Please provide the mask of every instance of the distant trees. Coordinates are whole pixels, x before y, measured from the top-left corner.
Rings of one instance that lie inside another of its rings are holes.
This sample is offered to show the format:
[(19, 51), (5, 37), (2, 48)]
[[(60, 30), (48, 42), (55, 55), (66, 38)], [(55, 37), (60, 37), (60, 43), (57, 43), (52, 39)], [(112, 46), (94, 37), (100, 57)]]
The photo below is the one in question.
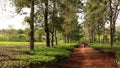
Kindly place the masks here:
[[(29, 28), (23, 29), (16, 29), (12, 28), (14, 29), (4, 29), (0, 30), (0, 41), (8, 41), (21, 42), (28, 42), (29, 40), (29, 35), (28, 37), (29, 33)], [(40, 29), (36, 28), (35, 29), (35, 37), (34, 35), (35, 39), (33, 39), (37, 42), (41, 42), (45, 40), (43, 39), (42, 38), (42, 37), (45, 33), (43, 28), (38, 28)]]
[[(105, 32), (106, 32), (105, 24), (108, 23), (110, 24), (110, 33), (106, 35), (110, 35), (110, 45), (113, 46), (114, 39), (115, 37), (114, 38), (115, 30), (115, 25), (120, 9), (120, 1), (118, 0), (96, 0), (98, 1), (92, 0), (88, 0), (86, 4), (85, 9), (86, 19), (84, 25), (85, 23), (85, 27), (87, 31), (85, 32), (89, 31), (89, 34), (88, 34), (90, 42), (94, 42), (98, 39), (98, 41), (100, 44), (101, 40), (104, 40), (102, 41), (103, 43), (105, 38), (106, 36)], [(102, 38), (101, 36), (103, 35), (103, 39), (100, 38)], [(96, 37), (98, 36), (98, 38)]]
[(105, 26), (105, 24), (107, 20), (107, 15), (106, 17), (107, 13), (106, 10), (108, 9), (106, 8), (107, 6), (106, 7), (107, 2), (106, 1), (102, 1), (98, 0), (97, 1), (93, 0), (88, 0), (85, 10), (86, 16), (86, 20), (84, 24), (85, 24), (85, 28), (89, 31), (89, 34), (88, 34), (90, 42), (95, 42), (96, 40), (96, 36), (98, 36), (98, 40), (100, 43), (100, 37), (101, 33), (105, 32), (103, 31)]
[(82, 4), (80, 0), (70, 0), (66, 2), (66, 0), (62, 0), (60, 4), (60, 8), (61, 8), (59, 12), (60, 16), (64, 18), (64, 23), (62, 25), (62, 33), (64, 37), (65, 42), (77, 41), (76, 40), (78, 41), (77, 37), (78, 38), (80, 39), (80, 31), (81, 27), (80, 29), (80, 23), (79, 25), (77, 20), (78, 20), (77, 12), (78, 13), (80, 12), (78, 10), (82, 7), (81, 4)]
[[(14, 28), (10, 29), (4, 29), (0, 30), (0, 41), (27, 41), (27, 40), (26, 36), (22, 33), (19, 33), (19, 30), (13, 29)], [(21, 29), (20, 28), (20, 30), (21, 30)]]

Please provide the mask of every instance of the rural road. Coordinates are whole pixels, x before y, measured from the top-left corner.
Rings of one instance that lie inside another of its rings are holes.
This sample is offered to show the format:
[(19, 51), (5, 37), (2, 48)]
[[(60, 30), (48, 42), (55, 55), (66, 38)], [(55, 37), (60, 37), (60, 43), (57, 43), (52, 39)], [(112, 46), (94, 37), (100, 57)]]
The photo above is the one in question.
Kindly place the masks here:
[(118, 68), (116, 62), (115, 61), (115, 57), (111, 55), (103, 53), (99, 51), (94, 49), (95, 48), (90, 47), (86, 46), (88, 47), (83, 47), (79, 46), (77, 49), (76, 47), (71, 56), (66, 62), (60, 63), (57, 64), (58, 67), (56, 68)]

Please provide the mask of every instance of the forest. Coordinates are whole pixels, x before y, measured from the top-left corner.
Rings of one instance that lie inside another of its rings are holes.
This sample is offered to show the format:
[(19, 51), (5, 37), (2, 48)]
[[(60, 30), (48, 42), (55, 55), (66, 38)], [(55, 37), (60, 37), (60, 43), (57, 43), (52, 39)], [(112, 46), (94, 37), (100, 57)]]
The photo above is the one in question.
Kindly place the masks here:
[[(0, 68), (119, 68), (120, 66), (120, 12), (120, 0), (6, 0), (6, 4), (9, 1), (11, 5), (15, 7), (15, 13), (19, 15), (25, 15), (24, 21), (20, 23), (27, 25), (28, 26), (24, 29), (16, 29), (11, 25), (8, 26), (8, 29), (0, 29)], [(29, 9), (30, 13), (26, 12), (24, 12), (24, 8)], [(6, 11), (7, 7), (4, 7), (0, 9), (3, 11)], [(0, 0), (0, 7), (2, 4), (2, 0)], [(104, 67), (99, 67), (99, 66), (103, 66)], [(99, 62), (96, 60), (100, 60)], [(18, 23), (17, 20), (16, 23)]]

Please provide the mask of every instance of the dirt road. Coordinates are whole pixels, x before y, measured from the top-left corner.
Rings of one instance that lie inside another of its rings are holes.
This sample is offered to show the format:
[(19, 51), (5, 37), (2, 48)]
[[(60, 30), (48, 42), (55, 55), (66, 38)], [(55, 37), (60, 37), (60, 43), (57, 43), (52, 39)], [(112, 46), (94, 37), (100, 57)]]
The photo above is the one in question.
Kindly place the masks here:
[(115, 57), (112, 55), (108, 55), (110, 54), (103, 53), (99, 51), (94, 49), (95, 48), (89, 47), (83, 47), (79, 46), (79, 47), (75, 49), (71, 56), (66, 62), (57, 64), (58, 68), (118, 68), (116, 62), (115, 61)]

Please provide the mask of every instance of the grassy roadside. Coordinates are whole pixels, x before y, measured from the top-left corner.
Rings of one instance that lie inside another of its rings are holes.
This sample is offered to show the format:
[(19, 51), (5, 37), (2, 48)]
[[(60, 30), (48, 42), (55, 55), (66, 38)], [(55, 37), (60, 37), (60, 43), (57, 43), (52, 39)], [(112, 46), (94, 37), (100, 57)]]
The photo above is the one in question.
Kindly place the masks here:
[(100, 50), (106, 53), (114, 53), (117, 59), (116, 61), (119, 67), (120, 67), (120, 44), (117, 43), (117, 46), (116, 44), (112, 47), (108, 44), (100, 44), (96, 43), (92, 43), (89, 45), (96, 49)]
[[(11, 46), (20, 45), (23, 46), (21, 45), (25, 46), (23, 45), (29, 45), (29, 42), (8, 42), (0, 41), (0, 46)], [(35, 45), (45, 45), (45, 42), (35, 42)]]
[(33, 51), (31, 51), (28, 49), (29, 48), (23, 45), (21, 46), (16, 44), (19, 44), (17, 43), (15, 44), (14, 42), (15, 45), (14, 46), (9, 44), (10, 45), (3, 47), (4, 46), (0, 46), (0, 68), (7, 68), (5, 67), (14, 68), (24, 68), (22, 67), (27, 68), (27, 67), (29, 68), (29, 67), (31, 64), (34, 65), (48, 66), (54, 64), (54, 63), (60, 61), (58, 62), (66, 60), (70, 55), (71, 53), (71, 51), (73, 51), (76, 45), (77, 44), (72, 43), (68, 44), (61, 44), (57, 46), (52, 47), (48, 47), (42, 46), (44, 47), (39, 46)]

